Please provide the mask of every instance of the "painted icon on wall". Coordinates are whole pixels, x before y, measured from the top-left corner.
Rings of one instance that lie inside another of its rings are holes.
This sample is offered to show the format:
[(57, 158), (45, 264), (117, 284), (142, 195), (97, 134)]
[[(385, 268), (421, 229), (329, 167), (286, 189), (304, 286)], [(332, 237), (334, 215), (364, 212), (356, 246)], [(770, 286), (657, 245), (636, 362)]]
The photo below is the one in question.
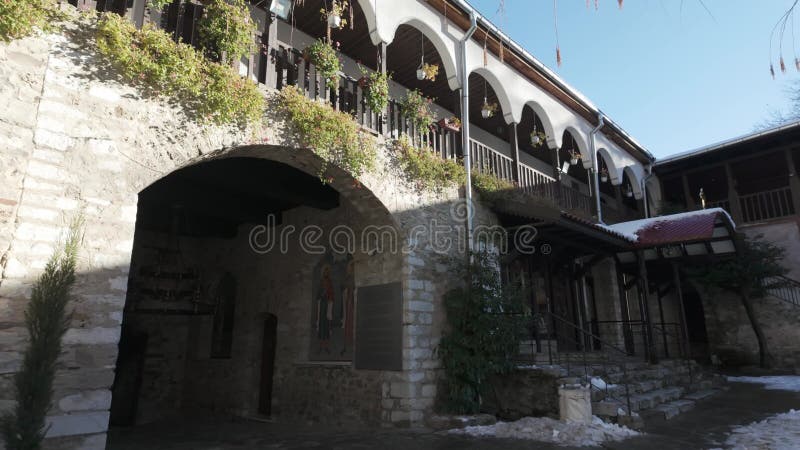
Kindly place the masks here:
[(346, 254), (325, 254), (312, 271), (311, 335), (309, 353), (309, 361), (351, 361), (353, 357), (355, 296), (355, 276), (352, 255)]

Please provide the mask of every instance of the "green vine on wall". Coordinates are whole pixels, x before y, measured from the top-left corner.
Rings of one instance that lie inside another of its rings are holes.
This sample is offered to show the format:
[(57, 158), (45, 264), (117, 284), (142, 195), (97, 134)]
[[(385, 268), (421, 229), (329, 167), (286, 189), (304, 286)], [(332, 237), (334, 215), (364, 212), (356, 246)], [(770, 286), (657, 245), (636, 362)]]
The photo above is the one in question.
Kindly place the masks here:
[[(350, 173), (356, 178), (374, 168), (377, 150), (374, 137), (365, 134), (349, 114), (333, 110), (329, 105), (310, 100), (297, 88), (292, 85), (283, 88), (280, 94), (282, 107), (288, 112), (290, 121), (298, 133), (303, 145), (309, 147), (327, 163), (334, 164)], [(324, 174), (328, 166), (323, 166), (318, 174), (323, 181), (333, 181)]]
[(224, 64), (229, 64), (253, 52), (254, 46), (253, 34), (257, 29), (244, 0), (206, 0), (202, 16), (198, 24), (198, 31), (202, 44), (210, 54), (217, 58)]
[(432, 99), (426, 97), (417, 89), (408, 91), (407, 95), (400, 103), (400, 110), (403, 117), (412, 121), (416, 129), (419, 133), (423, 133), (427, 131), (429, 126), (435, 121), (435, 117), (431, 109)]
[(495, 200), (505, 192), (509, 192), (515, 189), (515, 184), (510, 181), (502, 179), (494, 175), (478, 172), (476, 169), (471, 172), (471, 183), (473, 188), (480, 194), (483, 199), (491, 201)]
[(465, 178), (464, 168), (459, 160), (442, 158), (429, 148), (420, 148), (413, 145), (407, 136), (403, 136), (395, 141), (394, 149), (402, 170), (408, 179), (421, 189), (427, 189), (440, 192), (449, 187), (456, 187), (464, 184)]
[(56, 0), (0, 0), (0, 40), (7, 42), (28, 36), (37, 28), (46, 32), (52, 31), (57, 23), (62, 17)]
[(175, 0), (148, 0), (148, 6), (151, 8), (159, 10), (163, 10), (166, 6), (170, 5)]
[(381, 72), (372, 72), (360, 65), (360, 70), (362, 74), (362, 78), (359, 82), (364, 90), (364, 96), (367, 106), (374, 112), (381, 114), (389, 103), (389, 89), (388, 82), (391, 77), (389, 74), (385, 74)]
[(131, 22), (116, 14), (106, 12), (99, 21), (96, 40), (100, 52), (105, 55), (127, 80), (146, 88), (153, 94), (170, 96), (180, 101), (188, 111), (204, 121), (218, 124), (235, 123), (242, 125), (260, 120), (264, 110), (264, 98), (255, 83), (239, 76), (230, 68), (210, 61), (192, 47), (182, 43), (175, 43), (169, 34), (148, 24), (138, 31)]

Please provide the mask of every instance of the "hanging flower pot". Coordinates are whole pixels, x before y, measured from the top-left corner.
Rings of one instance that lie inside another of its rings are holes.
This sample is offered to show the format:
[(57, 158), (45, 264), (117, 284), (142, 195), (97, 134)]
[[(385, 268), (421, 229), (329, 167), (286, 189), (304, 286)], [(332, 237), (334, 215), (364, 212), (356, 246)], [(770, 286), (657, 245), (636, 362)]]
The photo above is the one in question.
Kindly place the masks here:
[(340, 15), (335, 13), (330, 13), (332, 14), (328, 14), (327, 21), (329, 26), (333, 29), (337, 29), (341, 28), (342, 24), (342, 19)]
[(358, 79), (358, 84), (361, 89), (367, 89), (369, 86), (369, 79), (367, 76), (363, 76)]
[(571, 151), (570, 154), (570, 165), (573, 166), (577, 165), (578, 162), (581, 158), (581, 154), (576, 151)]
[(531, 144), (534, 148), (539, 146), (546, 141), (546, 136), (543, 132), (538, 132), (534, 130), (531, 134), (530, 136), (530, 140)]
[(424, 70), (421, 67), (416, 70), (416, 75), (417, 79), (421, 81), (425, 79), (425, 74)]
[(624, 195), (628, 198), (632, 198), (633, 196), (633, 192), (631, 187), (629, 186), (627, 186)]
[(489, 103), (485, 100), (483, 105), (481, 109), (481, 116), (485, 119), (487, 119), (493, 117), (497, 109), (497, 104), (495, 103)]
[(608, 182), (609, 176), (608, 172), (606, 168), (602, 168), (600, 172), (600, 178), (601, 182)]

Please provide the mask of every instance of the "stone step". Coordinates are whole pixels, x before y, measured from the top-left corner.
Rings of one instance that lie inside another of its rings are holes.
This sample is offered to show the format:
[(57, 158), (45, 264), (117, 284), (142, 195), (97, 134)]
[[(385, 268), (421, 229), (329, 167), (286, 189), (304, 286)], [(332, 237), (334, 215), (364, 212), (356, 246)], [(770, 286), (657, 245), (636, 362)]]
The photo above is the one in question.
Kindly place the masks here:
[(650, 409), (641, 412), (641, 415), (646, 422), (649, 422), (655, 420), (668, 420), (678, 415), (691, 409), (695, 406), (695, 402), (687, 399), (681, 399), (662, 404)]
[(704, 390), (700, 390), (686, 394), (684, 398), (695, 401), (699, 401), (704, 400), (720, 392), (720, 389), (706, 389)]

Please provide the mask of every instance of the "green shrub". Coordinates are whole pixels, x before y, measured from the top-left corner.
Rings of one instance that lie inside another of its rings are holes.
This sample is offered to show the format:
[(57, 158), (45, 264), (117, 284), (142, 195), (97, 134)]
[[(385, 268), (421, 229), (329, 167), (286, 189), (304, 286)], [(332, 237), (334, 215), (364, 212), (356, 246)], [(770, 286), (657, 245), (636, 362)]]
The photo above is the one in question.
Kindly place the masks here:
[(81, 238), (82, 222), (79, 218), (72, 223), (66, 240), (60, 249), (53, 255), (45, 266), (44, 271), (34, 283), (31, 294), (31, 298), (25, 310), (25, 324), (29, 338), (20, 370), (14, 376), (15, 397), (17, 401), (15, 408), (3, 416), (0, 425), (6, 446), (10, 450), (30, 450), (39, 449), (46, 433), (45, 418), (51, 405), (57, 360), (61, 352), (62, 337), (66, 333), (70, 320), (70, 315), (67, 311), (71, 288), (74, 283), (78, 248)]
[(421, 189), (428, 189), (440, 192), (446, 188), (462, 185), (465, 180), (465, 171), (459, 160), (444, 159), (439, 156), (430, 148), (416, 148), (405, 135), (401, 137), (395, 141), (395, 152), (399, 160), (402, 169), (409, 180), (413, 182)]
[(33, 32), (34, 28), (38, 28), (44, 31), (50, 31), (54, 28), (54, 24), (61, 17), (56, 0), (0, 0), (0, 40), (7, 42), (27, 36)]
[(191, 46), (174, 42), (168, 34), (149, 25), (137, 30), (131, 22), (116, 14), (108, 13), (103, 15), (98, 25), (97, 44), (101, 53), (107, 56), (126, 79), (149, 90), (154, 94), (174, 97), (202, 120), (219, 124), (255, 122), (263, 115), (264, 99), (256, 84), (241, 77), (228, 67), (207, 60)]
[(209, 53), (219, 59), (225, 64), (238, 60), (243, 56), (250, 54), (253, 50), (254, 44), (253, 33), (257, 30), (248, 8), (243, 0), (208, 0), (205, 4), (202, 16), (198, 24), (198, 32), (202, 43)]
[[(333, 110), (329, 105), (311, 100), (295, 87), (287, 86), (281, 92), (282, 107), (286, 109), (291, 123), (299, 134), (303, 145), (309, 147), (326, 162), (334, 164), (350, 173), (357, 178), (374, 167), (376, 155), (376, 146), (374, 138), (362, 132), (359, 126), (349, 114)], [(326, 167), (322, 167), (319, 174), (321, 179), (326, 180), (325, 173)]]
[(449, 272), (456, 279), (464, 280), (463, 286), (447, 293), (444, 298), (448, 326), (437, 349), (445, 374), (443, 398), (445, 408), (450, 412), (461, 414), (479, 413), (481, 393), (486, 391), (489, 378), (493, 375), (506, 373), (514, 368), (513, 358), (518, 352), (520, 338), (524, 335), (527, 311), (524, 306), (521, 286), (501, 283), (499, 259), (486, 251), (479, 251), (472, 254), (468, 261), (463, 258), (455, 259)]
[(500, 194), (507, 191), (513, 190), (516, 185), (512, 182), (499, 178), (494, 175), (481, 173), (474, 169), (471, 173), (471, 179), (472, 187), (487, 200), (491, 200), (495, 198)]
[(303, 54), (315, 66), (317, 71), (334, 86), (338, 83), (338, 75), (341, 70), (341, 63), (334, 48), (323, 39), (319, 39), (304, 49)]

